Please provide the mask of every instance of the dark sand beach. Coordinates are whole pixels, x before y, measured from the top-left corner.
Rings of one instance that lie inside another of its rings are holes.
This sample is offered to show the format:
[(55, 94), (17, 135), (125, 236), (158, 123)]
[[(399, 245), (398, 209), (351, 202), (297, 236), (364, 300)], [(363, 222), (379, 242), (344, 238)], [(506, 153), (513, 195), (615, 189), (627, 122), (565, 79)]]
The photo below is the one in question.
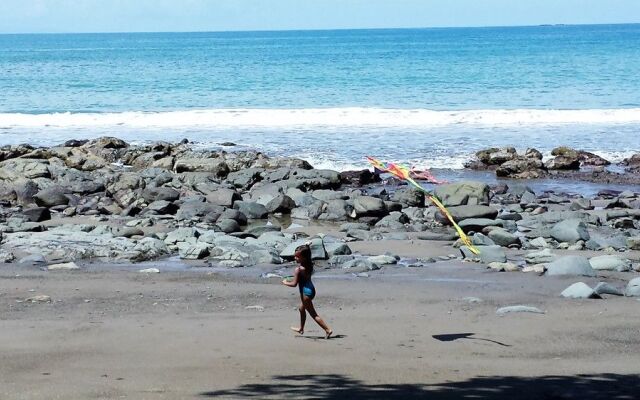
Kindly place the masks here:
[[(208, 398), (391, 399), (422, 398), (431, 399), (634, 399), (640, 382), (640, 332), (637, 321), (640, 293), (637, 284), (640, 241), (637, 191), (626, 189), (580, 193), (527, 188), (539, 181), (454, 182), (435, 189), (480, 252), (474, 256), (434, 206), (404, 184), (390, 181), (354, 184), (336, 171), (315, 170), (299, 159), (269, 159), (260, 154), (200, 152), (183, 145), (161, 143), (139, 148), (111, 138), (53, 148), (7, 148), (0, 169), (2, 180), (2, 244), (0, 272), (0, 399), (204, 399)], [(303, 337), (289, 330), (298, 323), (299, 292), (280, 283), (293, 269), (291, 248), (311, 240), (316, 266), (316, 308), (335, 333), (329, 341), (310, 318)], [(563, 187), (593, 188), (593, 183), (546, 177)], [(563, 292), (581, 281), (588, 291)], [(128, 168), (109, 162), (125, 158)]]

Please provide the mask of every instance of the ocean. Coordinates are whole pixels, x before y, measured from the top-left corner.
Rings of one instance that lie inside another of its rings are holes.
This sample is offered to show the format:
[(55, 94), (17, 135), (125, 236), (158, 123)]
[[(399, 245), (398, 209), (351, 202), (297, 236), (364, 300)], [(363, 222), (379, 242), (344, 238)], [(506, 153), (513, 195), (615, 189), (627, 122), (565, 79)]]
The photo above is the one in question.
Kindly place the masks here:
[(640, 24), (613, 25), (254, 32), (77, 34), (0, 35), (0, 145), (23, 143), (54, 145), (70, 139), (116, 136), (133, 143), (159, 140), (176, 141), (186, 138), (204, 148), (220, 148), (220, 142), (236, 142), (235, 150), (256, 149), (268, 154), (302, 157), (316, 167), (341, 170), (366, 167), (365, 155), (422, 167), (459, 169), (478, 149), (494, 146), (534, 147), (547, 153), (555, 146), (565, 145), (594, 152), (616, 162), (640, 150)]

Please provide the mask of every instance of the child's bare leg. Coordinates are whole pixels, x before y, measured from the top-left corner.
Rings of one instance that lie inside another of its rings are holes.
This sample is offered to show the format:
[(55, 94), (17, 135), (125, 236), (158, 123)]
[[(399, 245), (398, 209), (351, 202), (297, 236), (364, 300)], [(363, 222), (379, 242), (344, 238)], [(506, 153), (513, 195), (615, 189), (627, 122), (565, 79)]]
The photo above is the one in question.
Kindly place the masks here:
[(298, 332), (299, 334), (303, 334), (304, 332), (304, 328), (306, 320), (306, 313), (304, 303), (301, 303), (298, 308), (300, 315), (300, 323), (299, 327), (291, 327), (292, 330)]
[(331, 336), (333, 332), (320, 316), (316, 312), (311, 299), (307, 297), (304, 297), (303, 302), (304, 306), (311, 316), (320, 327), (325, 330), (327, 340)]

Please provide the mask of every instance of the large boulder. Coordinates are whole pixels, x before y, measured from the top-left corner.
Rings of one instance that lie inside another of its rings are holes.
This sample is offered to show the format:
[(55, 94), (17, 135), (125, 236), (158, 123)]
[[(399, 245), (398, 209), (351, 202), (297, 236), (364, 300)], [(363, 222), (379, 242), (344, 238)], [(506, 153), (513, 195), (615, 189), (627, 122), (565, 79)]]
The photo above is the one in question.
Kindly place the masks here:
[(66, 195), (67, 190), (60, 186), (54, 185), (56, 186), (51, 186), (36, 193), (33, 197), (37, 205), (41, 207), (52, 207), (62, 205), (66, 205), (69, 203), (69, 199)]
[(220, 214), (224, 211), (224, 207), (195, 200), (191, 200), (183, 203), (179, 208), (176, 214), (176, 219), (179, 221), (195, 219), (200, 219), (207, 222), (214, 222), (219, 218)]
[(626, 289), (626, 293), (625, 291), (626, 296), (631, 296), (640, 297), (640, 277), (637, 277), (628, 282)]
[(370, 196), (359, 196), (353, 199), (353, 207), (355, 212), (358, 217), (365, 216), (382, 216), (387, 214), (387, 207), (382, 199)]
[(227, 207), (233, 207), (234, 203), (242, 199), (239, 193), (234, 190), (227, 188), (222, 188), (222, 187), (210, 192), (206, 196), (207, 202), (217, 205)]
[(14, 181), (20, 179), (51, 178), (51, 173), (49, 167), (49, 162), (46, 160), (22, 159), (11, 159), (0, 163), (0, 180)]
[(156, 201), (165, 201), (172, 202), (178, 200), (180, 196), (180, 192), (172, 188), (166, 187), (146, 187), (142, 192), (142, 197), (149, 203)]
[(496, 175), (500, 177), (527, 178), (527, 177), (532, 178), (543, 176), (545, 167), (542, 161), (536, 157), (525, 157), (519, 156), (512, 160), (505, 162), (496, 169)]
[(182, 158), (175, 161), (174, 168), (175, 172), (179, 173), (186, 172), (206, 172), (211, 173), (220, 178), (224, 178), (229, 174), (230, 170), (224, 158)]
[(266, 207), (260, 203), (248, 201), (236, 201), (233, 206), (233, 207), (241, 212), (249, 219), (259, 219), (266, 218), (268, 214), (268, 211)]
[(550, 234), (556, 241), (563, 242), (574, 243), (579, 240), (588, 241), (590, 237), (585, 223), (578, 219), (568, 219), (555, 224), (551, 230)]
[(566, 256), (559, 258), (547, 265), (547, 275), (553, 276), (554, 275), (593, 276), (597, 275), (596, 274), (587, 258), (580, 256)]
[[(466, 219), (477, 218), (481, 218), (494, 220), (498, 214), (498, 210), (489, 206), (483, 205), (462, 205), (460, 206), (448, 207), (449, 212), (455, 221), (458, 222)], [(440, 214), (438, 218), (444, 222), (444, 218)]]
[(631, 270), (631, 263), (628, 259), (624, 259), (619, 256), (615, 255), (602, 255), (591, 258), (589, 261), (591, 265), (594, 270), (600, 270), (617, 271), (622, 272)]
[(451, 206), (472, 205), (489, 205), (489, 187), (486, 183), (471, 181), (461, 181), (461, 182), (439, 185), (434, 191), (434, 195), (447, 207)]
[(508, 247), (508, 246), (520, 243), (519, 237), (511, 233), (504, 229), (492, 229), (488, 234), (489, 238), (496, 244), (501, 246)]
[(602, 298), (591, 287), (587, 285), (583, 282), (577, 282), (566, 288), (561, 294), (562, 297), (569, 298), (580, 298), (584, 299), (591, 298)]

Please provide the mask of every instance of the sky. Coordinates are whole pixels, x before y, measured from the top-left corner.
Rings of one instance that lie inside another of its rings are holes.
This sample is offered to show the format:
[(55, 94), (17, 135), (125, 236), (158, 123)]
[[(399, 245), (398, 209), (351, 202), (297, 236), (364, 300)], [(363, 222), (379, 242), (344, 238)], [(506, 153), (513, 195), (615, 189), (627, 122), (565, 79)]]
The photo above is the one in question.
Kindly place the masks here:
[(0, 33), (123, 32), (265, 30), (377, 28), (489, 26), (561, 24), (640, 23), (640, 0), (0, 0)]

